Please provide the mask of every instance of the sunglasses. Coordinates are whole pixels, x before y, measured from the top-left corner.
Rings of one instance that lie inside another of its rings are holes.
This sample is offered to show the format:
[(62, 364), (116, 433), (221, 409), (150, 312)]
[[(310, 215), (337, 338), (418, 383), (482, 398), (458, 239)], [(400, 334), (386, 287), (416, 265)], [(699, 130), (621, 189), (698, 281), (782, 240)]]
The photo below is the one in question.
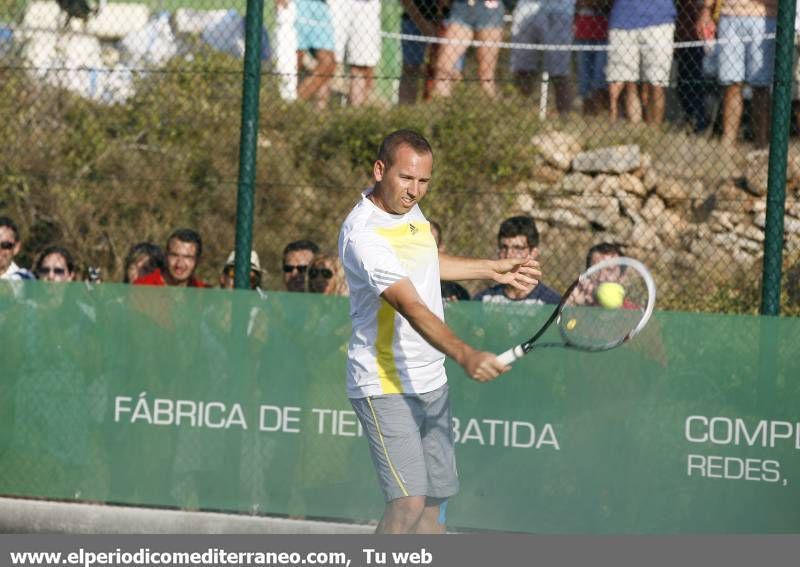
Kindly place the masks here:
[(308, 265), (292, 265), (284, 264), (283, 269), (284, 273), (291, 273), (296, 270), (303, 275), (308, 269)]
[(12, 250), (16, 244), (16, 242), (10, 241), (4, 241), (0, 242), (0, 249), (5, 250)]
[(321, 275), (325, 279), (330, 279), (334, 276), (332, 270), (325, 268), (318, 269), (316, 268), (311, 268), (309, 271), (309, 275), (311, 279), (315, 279)]
[(68, 272), (63, 268), (57, 267), (53, 268), (49, 267), (40, 267), (37, 271), (37, 275), (43, 277), (48, 275), (52, 273), (57, 276), (63, 276)]

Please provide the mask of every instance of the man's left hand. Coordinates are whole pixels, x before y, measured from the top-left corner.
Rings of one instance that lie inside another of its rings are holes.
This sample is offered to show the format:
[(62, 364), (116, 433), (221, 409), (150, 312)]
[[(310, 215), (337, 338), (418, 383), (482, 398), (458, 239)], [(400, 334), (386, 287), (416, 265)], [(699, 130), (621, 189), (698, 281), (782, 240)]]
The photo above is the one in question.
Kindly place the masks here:
[(526, 290), (531, 289), (538, 285), (541, 274), (539, 263), (531, 258), (507, 258), (494, 260), (492, 265), (493, 271), (493, 279), (497, 282), (502, 284), (509, 285), (520, 290)]

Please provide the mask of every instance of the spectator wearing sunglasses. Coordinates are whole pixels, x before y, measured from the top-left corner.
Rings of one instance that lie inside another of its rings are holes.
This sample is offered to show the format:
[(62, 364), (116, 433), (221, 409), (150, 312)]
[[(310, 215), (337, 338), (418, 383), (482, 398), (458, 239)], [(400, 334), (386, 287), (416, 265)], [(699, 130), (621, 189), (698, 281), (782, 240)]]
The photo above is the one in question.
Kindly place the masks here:
[(308, 268), (317, 253), (319, 253), (319, 246), (311, 240), (299, 240), (290, 243), (286, 246), (283, 252), (283, 276), (286, 290), (292, 292), (305, 292), (307, 289), (306, 278)]
[(35, 266), (35, 273), (39, 280), (51, 282), (70, 282), (75, 280), (76, 271), (74, 258), (70, 252), (61, 246), (50, 246), (43, 250), (40, 254)]
[(18, 266), (14, 261), (15, 256), (20, 252), (21, 246), (18, 227), (10, 217), (0, 217), (0, 280), (29, 280), (34, 279), (34, 275), (29, 271)]
[(343, 268), (338, 256), (326, 255), (317, 255), (311, 263), (308, 272), (308, 292), (313, 293), (320, 293), (326, 295), (333, 295), (348, 296), (349, 294)]
[(196, 231), (186, 228), (174, 230), (167, 240), (166, 253), (166, 270), (156, 269), (150, 273), (135, 280), (134, 285), (193, 287), (203, 288), (210, 287), (207, 283), (196, 277), (195, 273), (202, 254), (202, 239)]
[[(235, 279), (235, 250), (229, 254), (219, 278), (220, 288), (227, 289), (234, 289)], [(259, 258), (256, 252), (251, 249), (250, 264), (249, 285), (250, 289), (255, 290), (261, 287), (262, 271)]]

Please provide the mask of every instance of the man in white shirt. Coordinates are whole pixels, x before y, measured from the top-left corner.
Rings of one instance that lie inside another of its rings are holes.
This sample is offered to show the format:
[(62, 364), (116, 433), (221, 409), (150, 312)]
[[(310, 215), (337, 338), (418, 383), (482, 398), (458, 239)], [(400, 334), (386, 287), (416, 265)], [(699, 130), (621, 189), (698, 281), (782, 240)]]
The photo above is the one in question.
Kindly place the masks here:
[(25, 269), (21, 268), (13, 261), (15, 256), (20, 252), (21, 246), (18, 228), (12, 219), (4, 216), (0, 218), (0, 279), (5, 280), (30, 280), (35, 279), (32, 273)]
[(459, 363), (471, 378), (485, 383), (509, 369), (491, 353), (478, 351), (459, 339), (444, 322), (439, 280), (488, 279), (520, 287), (530, 286), (540, 275), (536, 261), (527, 258), (488, 260), (452, 257), (438, 252), (429, 224), (417, 205), (428, 190), (433, 164), (432, 148), (423, 136), (408, 130), (399, 130), (384, 138), (373, 171), (375, 186), (364, 193), (343, 224), (339, 238), (339, 249), (350, 291), (353, 332), (348, 348), (347, 393), (370, 442), (371, 454), (387, 504), (377, 533), (437, 533), (445, 528), (439, 520), (440, 506), (458, 490), (447, 383), (444, 365), (445, 354)]

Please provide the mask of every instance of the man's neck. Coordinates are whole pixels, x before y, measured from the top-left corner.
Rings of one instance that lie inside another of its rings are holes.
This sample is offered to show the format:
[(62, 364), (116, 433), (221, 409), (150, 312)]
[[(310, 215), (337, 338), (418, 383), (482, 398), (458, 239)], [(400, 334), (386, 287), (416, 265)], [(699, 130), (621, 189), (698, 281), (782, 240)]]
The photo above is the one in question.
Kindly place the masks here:
[(13, 273), (14, 272), (18, 269), (14, 262), (13, 263), (13, 259), (5, 269), (0, 269), (0, 278), (2, 278)]

